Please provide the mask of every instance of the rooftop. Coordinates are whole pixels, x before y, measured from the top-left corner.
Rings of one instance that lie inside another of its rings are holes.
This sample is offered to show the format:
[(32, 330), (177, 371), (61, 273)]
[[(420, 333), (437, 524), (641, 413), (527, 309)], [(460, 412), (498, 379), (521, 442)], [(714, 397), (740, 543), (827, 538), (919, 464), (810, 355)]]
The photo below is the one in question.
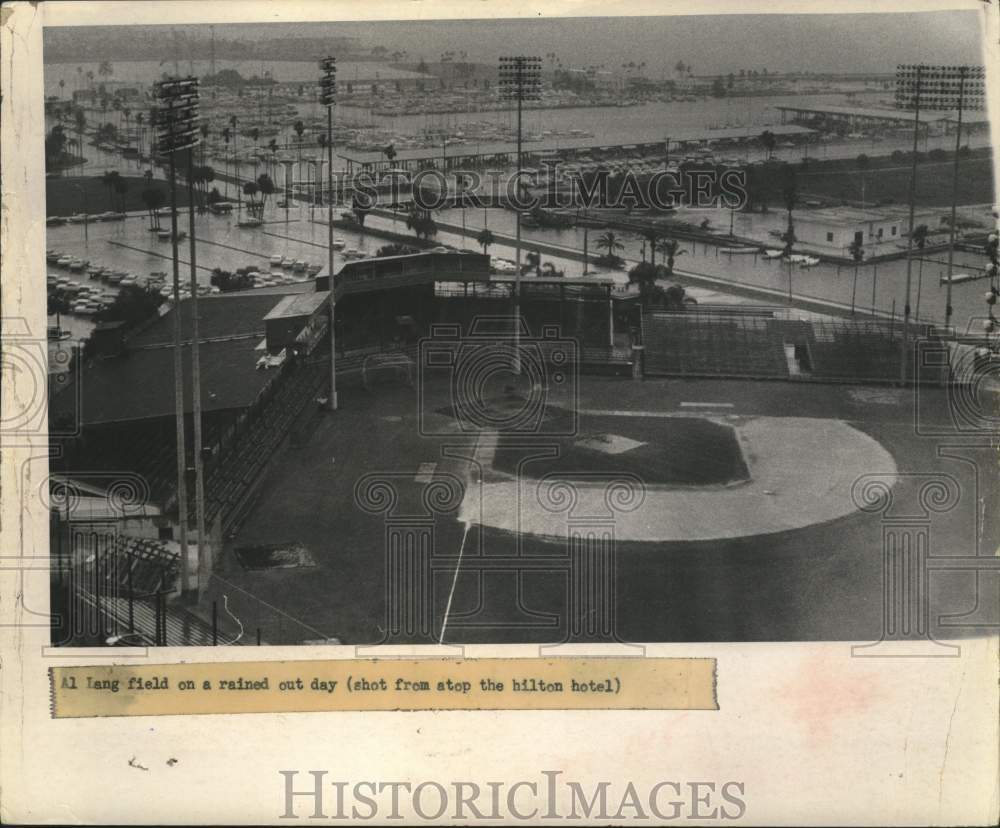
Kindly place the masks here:
[[(231, 294), (219, 294), (198, 298), (199, 320), (199, 336), (201, 340), (218, 339), (258, 332), (263, 335), (265, 329), (263, 322), (265, 315), (280, 302), (280, 297), (272, 293), (262, 295), (255, 292), (245, 291)], [(130, 349), (173, 344), (174, 309), (172, 309), (129, 338)], [(191, 336), (191, 299), (185, 299), (179, 304), (182, 326), (181, 340), (189, 340)]]
[[(116, 357), (95, 359), (84, 368), (81, 378), (81, 424), (85, 426), (168, 416), (174, 414), (173, 348), (157, 347), (126, 352)], [(251, 405), (276, 374), (272, 371), (257, 370), (259, 336), (237, 339), (201, 342), (200, 349), (202, 404), (205, 413)], [(60, 409), (73, 405), (75, 395), (68, 389), (50, 399), (53, 416), (59, 417)], [(185, 383), (185, 411), (192, 411), (190, 373), (190, 346), (183, 346), (183, 357), (187, 379)]]
[[(901, 109), (854, 107), (830, 105), (775, 105), (775, 109), (796, 112), (837, 115), (896, 121), (904, 121), (913, 122), (913, 111)], [(955, 117), (955, 113), (950, 112), (921, 110), (920, 122), (933, 122), (951, 119)]]
[(319, 291), (310, 293), (302, 293), (284, 296), (264, 317), (264, 321), (282, 318), (293, 318), (312, 315), (318, 309), (327, 303), (330, 295), (329, 291)]
[[(796, 221), (817, 221), (827, 223), (855, 224), (869, 222), (879, 222), (888, 220), (908, 218), (909, 212), (908, 208), (904, 206), (886, 206), (877, 208), (835, 207), (807, 210), (796, 215)], [(917, 208), (915, 215), (924, 216), (937, 213), (934, 209), (922, 208)]]
[[(127, 340), (126, 352), (116, 356), (95, 358), (84, 367), (80, 379), (80, 421), (85, 426), (170, 416), (174, 413), (173, 327), (176, 309), (172, 309)], [(202, 405), (205, 412), (247, 407), (253, 403), (275, 375), (274, 371), (257, 369), (258, 345), (265, 334), (264, 316), (284, 300), (275, 294), (257, 295), (244, 293), (201, 298), (198, 302)], [(190, 299), (180, 303), (185, 374), (185, 410), (192, 410), (190, 374)], [(53, 417), (72, 412), (76, 395), (75, 382), (49, 400)]]

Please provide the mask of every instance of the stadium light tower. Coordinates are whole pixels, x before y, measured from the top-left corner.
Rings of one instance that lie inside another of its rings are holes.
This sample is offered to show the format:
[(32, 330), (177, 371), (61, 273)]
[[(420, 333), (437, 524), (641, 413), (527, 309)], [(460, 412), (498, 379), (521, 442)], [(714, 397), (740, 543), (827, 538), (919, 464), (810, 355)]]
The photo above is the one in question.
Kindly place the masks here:
[(915, 202), (916, 162), (920, 110), (955, 110), (957, 114), (955, 155), (953, 167), (952, 197), (946, 290), (945, 333), (950, 330), (952, 313), (951, 294), (956, 226), (957, 195), (962, 116), (963, 109), (982, 109), (984, 105), (984, 70), (982, 66), (903, 64), (897, 66), (896, 76), (895, 103), (897, 108), (914, 110), (914, 137), (909, 194), (909, 227), (907, 249), (906, 301), (904, 307), (904, 325), (901, 343), (903, 354), (901, 371), (903, 381), (907, 376), (907, 353), (910, 292)]
[[(499, 91), (501, 99), (516, 102), (517, 117), (515, 186), (519, 188), (522, 165), (522, 110), (524, 101), (536, 100), (540, 99), (541, 83), (541, 57), (520, 55), (499, 57)], [(521, 213), (515, 204), (516, 227), (515, 242), (515, 262), (516, 266), (514, 300), (515, 370), (520, 373), (519, 347), (520, 327), (521, 232)]]
[(329, 407), (331, 411), (336, 411), (338, 407), (335, 368), (335, 333), (334, 329), (335, 317), (334, 253), (333, 212), (333, 110), (336, 94), (336, 57), (326, 57), (319, 62), (321, 72), (320, 83), (320, 102), (327, 110), (327, 170), (328, 192), (327, 196), (328, 218), (328, 265), (330, 300), (329, 325), (330, 347), (330, 388)]
[(174, 316), (174, 364), (179, 523), (181, 554), (182, 590), (187, 597), (198, 593), (198, 572), (192, 574), (188, 558), (187, 532), (188, 528), (183, 372), (179, 260), (179, 239), (177, 214), (176, 153), (188, 150), (188, 184), (191, 269), (192, 356), (194, 452), (199, 563), (203, 560), (206, 541), (204, 519), (204, 485), (201, 452), (201, 423), (200, 366), (198, 348), (198, 322), (193, 201), (191, 187), (193, 148), (199, 143), (198, 114), (198, 79), (193, 77), (167, 79), (156, 84), (156, 97), (159, 104), (151, 113), (151, 120), (157, 130), (157, 150), (169, 158)]

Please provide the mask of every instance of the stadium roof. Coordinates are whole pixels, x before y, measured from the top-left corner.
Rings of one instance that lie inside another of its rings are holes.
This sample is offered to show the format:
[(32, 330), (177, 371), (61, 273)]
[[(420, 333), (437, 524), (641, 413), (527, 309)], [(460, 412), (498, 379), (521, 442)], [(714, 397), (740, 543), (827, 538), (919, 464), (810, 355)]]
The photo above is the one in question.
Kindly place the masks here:
[[(80, 379), (81, 400), (80, 423), (85, 426), (171, 416), (174, 412), (173, 348), (158, 347), (127, 352), (117, 357), (95, 359), (86, 366)], [(259, 336), (202, 343), (200, 347), (202, 410), (208, 412), (246, 407), (252, 404), (277, 373), (257, 368)], [(71, 412), (63, 409), (75, 402), (73, 393), (68, 389), (51, 399), (52, 417)], [(185, 370), (185, 411), (192, 411), (190, 372), (190, 346), (184, 346), (183, 351)]]
[(268, 320), (283, 318), (293, 318), (312, 315), (318, 309), (328, 302), (330, 295), (329, 291), (316, 291), (318, 292), (296, 294), (284, 296), (266, 315), (263, 319)]
[[(172, 309), (127, 340), (126, 351), (120, 355), (94, 358), (85, 366), (79, 379), (80, 421), (84, 426), (170, 416), (174, 414), (173, 327), (175, 310)], [(265, 334), (264, 316), (282, 300), (281, 296), (243, 294), (207, 297), (199, 301), (202, 408), (206, 412), (243, 408), (252, 404), (277, 374), (274, 370), (257, 370), (258, 347)], [(181, 302), (183, 354), (185, 370), (185, 410), (192, 410), (190, 372), (190, 301)], [(76, 382), (49, 400), (52, 418), (75, 414)]]
[[(848, 117), (855, 117), (892, 121), (913, 122), (913, 111), (904, 109), (885, 109), (828, 105), (809, 106), (805, 105), (775, 105), (775, 109), (794, 112), (837, 115)], [(920, 116), (921, 123), (947, 120), (954, 117), (955, 113), (923, 110)]]
[[(263, 295), (248, 291), (232, 294), (220, 294), (198, 298), (200, 340), (217, 339), (259, 332), (263, 334), (265, 328), (263, 321), (266, 314), (279, 303), (281, 297), (271, 293)], [(133, 349), (154, 345), (164, 345), (173, 343), (173, 308), (128, 338), (129, 347)], [(191, 338), (191, 299), (180, 302), (183, 341)]]

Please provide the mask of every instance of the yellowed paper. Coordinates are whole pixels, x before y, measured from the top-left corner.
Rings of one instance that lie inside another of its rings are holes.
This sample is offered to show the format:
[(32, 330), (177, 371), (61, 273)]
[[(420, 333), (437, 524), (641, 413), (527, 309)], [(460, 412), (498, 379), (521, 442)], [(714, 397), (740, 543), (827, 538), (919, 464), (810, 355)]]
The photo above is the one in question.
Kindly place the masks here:
[[(920, 651), (885, 636), (901, 633), (890, 598), (921, 620), (919, 604), (877, 568), (898, 537), (925, 537), (907, 523), (906, 496), (870, 532), (874, 594), (887, 577), (884, 637), (824, 636), (809, 616), (815, 603), (836, 604), (837, 620), (852, 621), (849, 590), (830, 590), (849, 564), (840, 553), (860, 543), (857, 521), (824, 551), (801, 543), (776, 570), (753, 567), (755, 554), (781, 542), (770, 510), (799, 496), (805, 504), (792, 520), (826, 509), (831, 520), (845, 520), (835, 501), (793, 487), (762, 491), (762, 505), (739, 518), (772, 529), (723, 563), (753, 575), (730, 591), (714, 580), (693, 584), (691, 603), (720, 616), (729, 630), (707, 641), (684, 637), (633, 642), (645, 655), (632, 658), (553, 657), (537, 644), (455, 644), (461, 659), (430, 660), (436, 647), (412, 647), (412, 660), (366, 659), (377, 650), (338, 644), (325, 627), (304, 645), (253, 647), (254, 627), (247, 627), (240, 647), (72, 648), (55, 646), (52, 633), (49, 461), (52, 450), (45, 427), (20, 426), (22, 410), (44, 409), (44, 385), (9, 367), (8, 355), (45, 336), (45, 193), (42, 31), (45, 27), (159, 24), (185, 71), (185, 26), (244, 22), (385, 21), (522, 18), (524, 36), (501, 44), (505, 50), (543, 53), (560, 46), (537, 42), (530, 25), (535, 17), (606, 15), (601, 34), (617, 50), (610, 66), (639, 59), (636, 46), (621, 37), (615, 16), (685, 14), (712, 30), (718, 15), (853, 17), (856, 30), (891, 46), (906, 39), (906, 23), (872, 23), (884, 13), (980, 10), (996, 145), (996, 5), (969, 0), (847, 0), (835, 6), (815, 0), (695, 0), (594, 3), (590, 0), (472, 3), (325, 0), (111, 3), (12, 2), (0, 9), (2, 205), (3, 410), (0, 526), (0, 822), (15, 824), (278, 824), (314, 818), (313, 780), (323, 779), (328, 824), (383, 824), (396, 807), (387, 794), (374, 817), (355, 797), (340, 811), (335, 794), (367, 785), (445, 786), (448, 808), (437, 814), (434, 797), (403, 796), (399, 824), (472, 824), (477, 817), (460, 803), (470, 784), (483, 788), (478, 805), (490, 815), (489, 784), (505, 785), (499, 820), (557, 824), (991, 825), (998, 816), (997, 617), (985, 612), (998, 584), (991, 549), (952, 572), (925, 572), (930, 592), (961, 595), (940, 641), (919, 630)], [(964, 454), (969, 434), (946, 435), (898, 465), (902, 476), (947, 461), (977, 516), (972, 535), (992, 524), (995, 434), (989, 432), (986, 453)], [(668, 71), (681, 59), (708, 73), (715, 55), (747, 50), (746, 72), (775, 69), (781, 51), (756, 47), (750, 35), (724, 40), (707, 52), (663, 49)], [(800, 619), (796, 636), (739, 637), (745, 612), (755, 606)], [(812, 450), (833, 479), (844, 459), (823, 440), (789, 439), (779, 448), (799, 460)], [(781, 605), (781, 569), (807, 560), (810, 574), (792, 606)], [(931, 563), (969, 550), (949, 547), (938, 526), (958, 523), (953, 514), (934, 517)], [(899, 388), (872, 386), (859, 389), (856, 404), (888, 405)], [(731, 399), (699, 396), (696, 383), (670, 383), (685, 405)], [(585, 49), (561, 52), (568, 67), (608, 61)], [(984, 282), (955, 286), (985, 314)], [(865, 463), (878, 488), (890, 470), (873, 452)], [(913, 431), (914, 412), (902, 409), (885, 432)], [(563, 684), (562, 690), (513, 689), (513, 680)], [(937, 265), (924, 274), (924, 310), (939, 279)], [(740, 118), (743, 102), (734, 97), (718, 124)], [(584, 812), (579, 797), (607, 791), (607, 800)], [(859, 317), (866, 306), (873, 279), (858, 286)], [(684, 519), (648, 500), (665, 524)], [(888, 153), (863, 141), (856, 151), (874, 157)], [(796, 292), (816, 270), (794, 270)], [(778, 400), (796, 384), (767, 383)], [(626, 526), (635, 540), (647, 528), (630, 517)], [(430, 689), (396, 688), (396, 680), (428, 683)], [(917, 47), (906, 61), (937, 60)], [(628, 118), (626, 109), (603, 111), (599, 117)], [(345, 689), (360, 678), (380, 689)], [(509, 502), (497, 497), (486, 522)], [(849, 285), (849, 268), (830, 280)], [(809, 419), (828, 413), (817, 400)], [(526, 803), (508, 793), (539, 793)], [(558, 775), (557, 795), (543, 798)], [(690, 253), (677, 266), (695, 268)], [(486, 678), (505, 689), (483, 689)], [(902, 315), (902, 292), (892, 313)]]
[(345, 710), (425, 710), (607, 709), (716, 710), (714, 659), (631, 659), (585, 659), (381, 660), (245, 662), (205, 664), (61, 667), (50, 668), (54, 718), (203, 714), (212, 713), (276, 713)]

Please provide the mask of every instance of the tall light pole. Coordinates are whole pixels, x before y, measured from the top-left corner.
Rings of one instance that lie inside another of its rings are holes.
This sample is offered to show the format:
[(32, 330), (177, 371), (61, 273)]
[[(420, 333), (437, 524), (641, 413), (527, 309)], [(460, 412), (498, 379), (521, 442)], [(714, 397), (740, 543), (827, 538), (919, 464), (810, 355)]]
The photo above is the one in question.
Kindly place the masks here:
[(956, 140), (953, 164), (952, 200), (950, 219), (950, 229), (948, 255), (948, 280), (946, 284), (946, 312), (945, 329), (949, 328), (952, 314), (951, 299), (951, 290), (953, 271), (953, 257), (955, 242), (959, 168), (963, 109), (984, 109), (984, 68), (980, 66), (961, 66), (956, 68), (958, 76)]
[[(499, 90), (501, 99), (510, 100), (516, 102), (517, 121), (515, 187), (519, 188), (522, 165), (522, 109), (524, 100), (536, 100), (540, 99), (541, 81), (541, 57), (517, 56), (503, 56), (499, 58)], [(520, 335), (521, 225), (521, 212), (515, 199), (516, 228), (515, 241), (515, 261), (516, 267), (514, 301), (515, 372), (520, 373), (519, 345)], [(519, 197), (519, 189), (514, 193)]]
[[(205, 489), (204, 480), (201, 385), (200, 378), (200, 323), (196, 255), (195, 197), (193, 180), (194, 176), (194, 146), (200, 142), (200, 128), (194, 135), (194, 142), (187, 146), (188, 173), (187, 178), (187, 191), (189, 206), (189, 231), (190, 285), (192, 380), (193, 425), (196, 512), (196, 523), (198, 542), (199, 575), (203, 573), (212, 558), (208, 551), (209, 545), (205, 521)], [(198, 78), (191, 78), (194, 84), (189, 87), (192, 102), (196, 107), (199, 99)]]
[(902, 85), (904, 92), (912, 92), (910, 98), (914, 112), (913, 133), (913, 147), (911, 159), (911, 173), (909, 185), (909, 214), (907, 240), (906, 277), (903, 330), (901, 340), (901, 358), (900, 363), (901, 381), (905, 383), (908, 373), (908, 341), (911, 287), (912, 259), (915, 204), (915, 192), (922, 79), (926, 67), (919, 65), (911, 67), (897, 67), (897, 88)]
[[(197, 78), (167, 79), (156, 84), (156, 96), (160, 104), (151, 114), (151, 122), (158, 131), (157, 150), (169, 158), (174, 316), (174, 375), (177, 470), (177, 493), (181, 555), (182, 590), (186, 596), (197, 592), (197, 573), (192, 573), (188, 557), (187, 531), (188, 527), (184, 393), (181, 320), (176, 177), (176, 152), (194, 147), (198, 143), (197, 114)], [(199, 550), (204, 536), (199, 535)], [(195, 453), (197, 462), (199, 452), (196, 444)]]
[(338, 407), (335, 366), (336, 360), (334, 259), (333, 210), (333, 108), (336, 96), (336, 57), (327, 57), (320, 61), (321, 76), (320, 81), (320, 101), (327, 111), (327, 168), (328, 192), (327, 196), (328, 218), (328, 266), (330, 298), (329, 303), (330, 380), (329, 409), (335, 412)]
[(895, 105), (900, 108), (914, 108), (914, 150), (911, 173), (909, 209), (909, 227), (907, 251), (907, 284), (904, 314), (902, 377), (905, 381), (908, 361), (907, 353), (910, 283), (910, 273), (912, 262), (912, 239), (914, 228), (916, 162), (919, 110), (957, 110), (956, 148), (953, 169), (952, 201), (946, 289), (945, 332), (950, 330), (952, 313), (951, 298), (957, 198), (958, 177), (962, 114), (964, 109), (982, 109), (984, 105), (984, 70), (982, 66), (920, 65), (898, 65), (896, 75)]

